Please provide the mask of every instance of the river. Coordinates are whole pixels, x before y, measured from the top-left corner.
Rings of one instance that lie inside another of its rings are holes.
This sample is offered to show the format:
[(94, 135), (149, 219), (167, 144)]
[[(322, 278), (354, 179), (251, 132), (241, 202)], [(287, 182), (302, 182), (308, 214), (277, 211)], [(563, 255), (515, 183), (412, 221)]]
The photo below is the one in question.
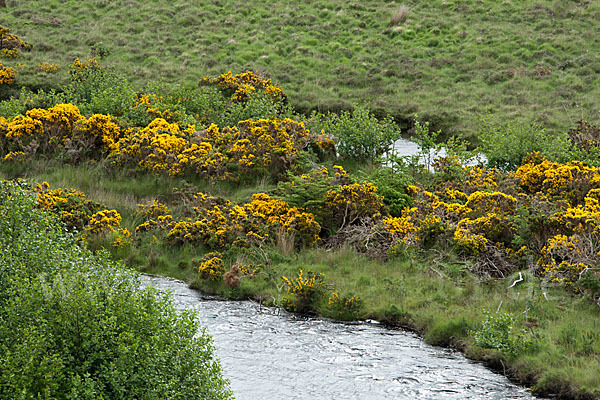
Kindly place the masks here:
[(386, 329), (376, 322), (366, 322), (347, 324), (315, 318), (304, 318), (271, 308), (266, 308), (249, 301), (228, 301), (211, 298), (191, 289), (183, 282), (168, 278), (141, 276), (142, 283), (156, 287), (160, 292), (171, 292), (178, 309), (195, 309), (202, 324), (213, 337), (225, 376), (231, 381), (231, 387), (238, 400), (291, 399), (375, 399), (535, 399), (526, 389), (513, 385), (504, 377), (494, 373), (477, 363), (468, 360), (458, 352), (428, 345), (416, 335), (408, 332)]

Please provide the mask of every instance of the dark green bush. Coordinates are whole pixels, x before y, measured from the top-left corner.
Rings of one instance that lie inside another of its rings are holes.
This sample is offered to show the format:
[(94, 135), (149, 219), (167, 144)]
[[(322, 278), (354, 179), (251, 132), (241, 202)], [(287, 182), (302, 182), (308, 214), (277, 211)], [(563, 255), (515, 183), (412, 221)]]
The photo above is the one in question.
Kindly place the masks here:
[(169, 297), (158, 295), (154, 290), (142, 287), (135, 274), (114, 263), (104, 254), (94, 255), (78, 246), (75, 241), (54, 218), (36, 209), (34, 197), (14, 183), (2, 182), (0, 188), (0, 244), (3, 256), (0, 260), (0, 399), (133, 399), (228, 399), (232, 397), (215, 358), (210, 337), (200, 329), (195, 315), (190, 312), (178, 313)]
[(405, 207), (409, 207), (413, 204), (412, 199), (406, 192), (406, 187), (414, 183), (411, 176), (398, 169), (395, 171), (388, 168), (377, 168), (365, 176), (364, 180), (371, 182), (378, 188), (377, 193), (383, 197), (383, 202), (389, 214), (395, 217), (399, 217), (402, 211)]

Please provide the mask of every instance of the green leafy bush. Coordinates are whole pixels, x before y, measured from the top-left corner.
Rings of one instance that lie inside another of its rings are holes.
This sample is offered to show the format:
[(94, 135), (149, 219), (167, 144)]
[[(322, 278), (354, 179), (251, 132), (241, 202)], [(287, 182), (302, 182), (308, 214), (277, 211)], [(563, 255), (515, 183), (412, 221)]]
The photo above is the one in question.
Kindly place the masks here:
[(5, 117), (3, 118), (11, 119), (19, 115), (24, 113), (24, 108), (18, 98), (11, 98), (0, 102), (0, 117)]
[(386, 168), (377, 168), (365, 176), (365, 180), (371, 182), (378, 188), (377, 193), (383, 198), (383, 202), (389, 214), (395, 217), (400, 217), (403, 209), (412, 205), (413, 203), (412, 197), (406, 192), (406, 188), (414, 183), (411, 176), (401, 170), (394, 170)]
[(336, 147), (340, 156), (363, 162), (373, 162), (389, 150), (395, 141), (400, 138), (400, 129), (389, 116), (379, 121), (366, 107), (356, 105), (352, 112), (343, 111), (339, 114), (331, 114), (325, 115), (316, 113), (312, 114), (308, 126), (312, 132), (318, 132), (322, 130), (327, 134), (336, 138)]
[(54, 217), (35, 208), (35, 197), (14, 182), (0, 182), (0, 244), (3, 256), (0, 260), (0, 393), (0, 399), (66, 398), (111, 399), (228, 399), (232, 397), (215, 356), (210, 337), (200, 328), (193, 312), (178, 313), (168, 296), (159, 295), (152, 289), (143, 287), (135, 274), (112, 262), (106, 254), (95, 255), (79, 247)]
[(485, 319), (477, 330), (471, 332), (477, 346), (499, 350), (508, 357), (513, 358), (531, 349), (535, 343), (533, 338), (528, 338), (524, 330), (517, 331), (513, 329), (514, 325), (514, 320), (512, 315), (508, 313), (500, 313), (492, 314), (488, 311), (484, 311)]
[(538, 152), (550, 160), (562, 160), (568, 151), (569, 146), (566, 134), (554, 136), (547, 133), (542, 125), (532, 122), (527, 124), (522, 122), (509, 120), (501, 121), (489, 114), (487, 117), (480, 119), (480, 128), (481, 150), (486, 155), (488, 167), (494, 167), (504, 171), (515, 170), (529, 153)]

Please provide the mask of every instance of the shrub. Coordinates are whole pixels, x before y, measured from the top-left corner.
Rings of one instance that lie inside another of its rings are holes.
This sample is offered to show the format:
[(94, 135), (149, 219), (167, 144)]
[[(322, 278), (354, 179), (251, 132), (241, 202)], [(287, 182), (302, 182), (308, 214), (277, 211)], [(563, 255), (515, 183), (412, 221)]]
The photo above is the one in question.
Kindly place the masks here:
[(342, 111), (339, 115), (335, 114), (324, 115), (313, 113), (308, 124), (309, 129), (314, 132), (322, 132), (335, 138), (337, 150), (340, 156), (363, 162), (375, 162), (378, 158), (388, 151), (396, 140), (400, 138), (401, 131), (390, 117), (379, 120), (365, 107), (356, 105), (352, 112)]
[(493, 314), (484, 310), (485, 319), (477, 330), (471, 331), (473, 337), (477, 346), (498, 350), (510, 358), (514, 358), (526, 352), (532, 348), (535, 343), (534, 339), (527, 337), (526, 330), (514, 331), (514, 320), (512, 315), (508, 313), (499, 313)]
[(101, 210), (103, 206), (99, 203), (88, 200), (83, 193), (74, 189), (62, 189), (64, 188), (50, 189), (48, 182), (44, 182), (35, 186), (34, 190), (37, 195), (38, 205), (42, 208), (51, 212), (59, 216), (68, 229), (82, 231), (88, 224), (93, 215)]
[(517, 168), (529, 153), (538, 152), (549, 159), (556, 160), (564, 156), (568, 150), (568, 143), (566, 134), (555, 136), (548, 135), (542, 125), (533, 122), (526, 124), (515, 121), (499, 121), (490, 115), (481, 119), (480, 135), (481, 141), (481, 150), (486, 156), (488, 166), (505, 171), (510, 171)]
[(136, 92), (132, 85), (123, 77), (101, 67), (95, 57), (83, 62), (76, 58), (70, 69), (71, 84), (65, 89), (66, 100), (79, 106), (85, 115), (96, 114), (105, 114), (119, 117), (123, 116), (140, 123), (135, 108)]
[(394, 171), (388, 168), (378, 168), (366, 175), (364, 179), (374, 184), (377, 188), (377, 193), (383, 198), (383, 202), (388, 213), (395, 217), (399, 217), (403, 209), (412, 205), (413, 203), (412, 199), (405, 189), (413, 183), (412, 177), (402, 171)]
[(0, 117), (5, 117), (3, 118), (11, 119), (15, 117), (20, 114), (24, 113), (24, 109), (19, 99), (15, 98), (11, 98), (0, 102)]
[(142, 287), (136, 275), (111, 261), (105, 253), (94, 255), (76, 245), (74, 240), (54, 217), (35, 208), (35, 196), (17, 183), (2, 181), (0, 187), (0, 242), (3, 254), (0, 260), (0, 383), (0, 399), (30, 398), (191, 399), (231, 399), (232, 395), (223, 379), (210, 337), (200, 328), (193, 312), (178, 312), (168, 296), (158, 294), (152, 289)]
[(325, 204), (325, 198), (328, 191), (334, 189), (340, 185), (346, 185), (351, 183), (350, 177), (341, 166), (333, 166), (331, 171), (324, 167), (318, 168), (301, 175), (295, 175), (288, 173), (286, 181), (282, 181), (278, 183), (275, 193), (290, 205), (305, 210), (314, 214), (319, 223), (323, 223), (328, 210)]
[(200, 82), (199, 85), (212, 85), (218, 88), (235, 102), (243, 103), (248, 101), (255, 93), (259, 92), (265, 95), (268, 99), (274, 103), (279, 103), (283, 104), (287, 102), (287, 96), (282, 89), (272, 84), (271, 79), (262, 78), (252, 71), (247, 71), (244, 73), (233, 75), (230, 71), (213, 79), (204, 77)]
[(296, 278), (290, 279), (284, 276), (282, 278), (287, 288), (287, 292), (292, 297), (285, 297), (283, 300), (283, 306), (288, 310), (300, 313), (306, 313), (314, 310), (315, 304), (324, 289), (324, 278), (323, 274), (310, 271), (307, 272), (306, 277), (304, 275), (304, 271), (300, 269)]
[(207, 280), (222, 280), (224, 273), (223, 255), (219, 252), (210, 252), (205, 255), (199, 263), (198, 271), (200, 278)]
[(22, 40), (16, 35), (11, 33), (11, 29), (1, 26), (0, 27), (0, 55), (6, 56), (8, 58), (16, 58), (15, 54), (18, 54), (18, 51), (22, 49), (31, 47), (31, 45), (27, 43)]
[(14, 81), (17, 76), (17, 72), (14, 68), (6, 66), (4, 66), (1, 62), (0, 64), (0, 86), (5, 85), (10, 85), (14, 83)]
[(302, 212), (295, 207), (291, 207), (282, 200), (274, 199), (264, 193), (253, 194), (251, 201), (243, 205), (239, 205), (202, 193), (198, 193), (193, 197), (197, 205), (194, 209), (195, 217), (172, 222), (168, 226), (167, 240), (173, 243), (202, 243), (212, 248), (221, 249), (233, 245), (245, 247), (253, 243), (262, 243), (279, 235), (289, 235), (292, 243), (298, 246), (313, 246), (319, 239), (320, 225), (316, 222), (313, 215), (309, 213)]
[(71, 104), (60, 104), (48, 109), (35, 108), (28, 111), (25, 116), (19, 115), (10, 121), (6, 120), (0, 124), (0, 152), (22, 151), (29, 156), (41, 155), (46, 157), (59, 155), (68, 156), (71, 161), (81, 161), (87, 157), (97, 157), (106, 153), (115, 143), (120, 135), (120, 128), (107, 115), (92, 115), (88, 120), (83, 116), (78, 108)]
[(363, 218), (369, 218), (375, 220), (379, 219), (383, 210), (383, 204), (382, 199), (377, 193), (377, 187), (368, 182), (364, 182), (345, 185), (339, 185), (337, 188), (329, 190), (326, 194), (324, 201), (327, 212), (328, 210), (327, 219), (331, 222), (330, 226), (342, 229), (343, 227), (354, 224)]
[(333, 291), (328, 300), (328, 311), (332, 317), (341, 320), (356, 320), (362, 307), (362, 303), (359, 297), (351, 295), (340, 296), (337, 291)]

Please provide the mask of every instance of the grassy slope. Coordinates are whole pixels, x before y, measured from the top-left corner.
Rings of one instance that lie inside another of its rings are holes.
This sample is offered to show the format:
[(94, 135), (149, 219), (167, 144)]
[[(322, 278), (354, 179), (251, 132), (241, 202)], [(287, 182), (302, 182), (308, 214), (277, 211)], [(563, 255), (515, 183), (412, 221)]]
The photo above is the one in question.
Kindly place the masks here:
[[(363, 306), (357, 317), (384, 320), (414, 329), (425, 335), (427, 341), (434, 344), (459, 346), (474, 358), (486, 360), (518, 381), (532, 385), (541, 393), (560, 393), (566, 398), (596, 398), (600, 392), (600, 334), (600, 309), (583, 298), (573, 297), (561, 289), (541, 289), (537, 279), (527, 274), (524, 282), (514, 288), (507, 288), (517, 276), (504, 280), (480, 281), (465, 270), (464, 265), (445, 261), (434, 255), (429, 261), (392, 260), (384, 263), (370, 260), (350, 249), (331, 251), (314, 249), (292, 254), (271, 253), (273, 276), (295, 277), (299, 268), (325, 273), (327, 283), (342, 295), (355, 294), (361, 299)], [(49, 181), (52, 187), (74, 187), (84, 191), (90, 198), (115, 208), (124, 216), (123, 225), (132, 230), (140, 221), (131, 215), (137, 204), (152, 199), (168, 202), (174, 188), (183, 187), (187, 181), (141, 174), (131, 175), (111, 172), (101, 164), (91, 164), (75, 167), (50, 161), (39, 161), (28, 165), (12, 166), (5, 164), (0, 171), (0, 178), (27, 177), (35, 181)], [(171, 276), (191, 282), (204, 290), (231, 297), (253, 297), (268, 302), (277, 302), (278, 293), (274, 282), (263, 277), (243, 280), (240, 289), (229, 289), (221, 285), (206, 284), (198, 281), (190, 260), (201, 256), (207, 250), (193, 246), (175, 247), (145, 240), (126, 250), (114, 251), (114, 255), (145, 272)], [(522, 321), (529, 321), (528, 329), (539, 338), (539, 347), (536, 352), (519, 356), (516, 360), (507, 361), (494, 352), (468, 346), (469, 330), (474, 329), (483, 318), (483, 309), (492, 312), (499, 310), (520, 315), (518, 328), (523, 328)], [(252, 192), (268, 190), (268, 186), (233, 189), (227, 186), (212, 186), (210, 192), (239, 200), (249, 197)], [(326, 296), (317, 307), (319, 312), (327, 313)], [(198, 182), (188, 182), (203, 191)], [(590, 397), (576, 397), (584, 392)]]
[(230, 0), (212, 0), (205, 2), (155, 0), (151, 1), (129, 0), (62, 1), (58, 0), (9, 0), (0, 17), (0, 24), (8, 26), (38, 49), (17, 62), (23, 63), (21, 84), (33, 86), (57, 86), (59, 77), (34, 71), (41, 61), (54, 62), (66, 68), (75, 57), (88, 57), (91, 46), (99, 45), (111, 52), (104, 61), (140, 84), (152, 79), (182, 80), (193, 84), (202, 76), (253, 69), (267, 74), (288, 90), (293, 105), (302, 110), (317, 108), (323, 110), (344, 108), (352, 101), (365, 101), (372, 107), (404, 118), (416, 112), (452, 133), (476, 134), (476, 115), (488, 109), (504, 118), (537, 119), (546, 123), (551, 131), (565, 130), (581, 117), (596, 121), (600, 119), (600, 39), (597, 22), (600, 18), (600, 3), (596, 1), (554, 0), (525, 1), (463, 0), (403, 1), (408, 8), (407, 20), (389, 25), (402, 3), (374, 1), (318, 0), (299, 2), (264, 0), (245, 2)]

